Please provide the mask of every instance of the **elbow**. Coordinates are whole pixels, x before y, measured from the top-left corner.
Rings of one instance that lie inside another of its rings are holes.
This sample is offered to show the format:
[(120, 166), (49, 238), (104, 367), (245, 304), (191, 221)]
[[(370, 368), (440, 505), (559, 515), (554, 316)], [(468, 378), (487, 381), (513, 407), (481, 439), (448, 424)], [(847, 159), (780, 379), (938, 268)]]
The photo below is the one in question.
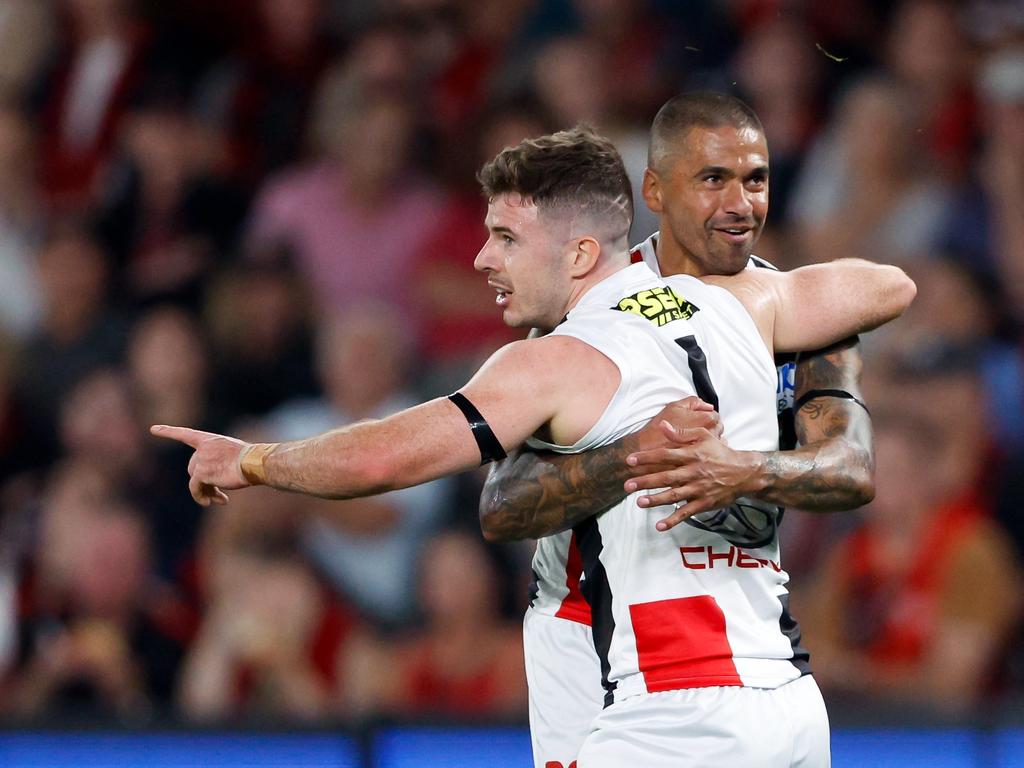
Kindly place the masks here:
[(518, 539), (510, 529), (502, 514), (496, 498), (485, 493), (481, 497), (479, 508), (479, 520), (482, 536), (489, 543), (508, 543)]
[(867, 505), (874, 499), (876, 490), (873, 466), (873, 458), (869, 452), (858, 451), (854, 458), (846, 463), (847, 471), (846, 481), (847, 489), (847, 509), (855, 509)]
[(886, 267), (891, 272), (889, 293), (891, 320), (903, 314), (913, 301), (917, 293), (916, 283), (900, 268), (895, 266)]
[(480, 521), (482, 534), (484, 539), (487, 543), (496, 544), (507, 543), (513, 540), (501, 528), (490, 523), (488, 519), (481, 517)]
[(851, 508), (858, 508), (866, 505), (873, 501), (876, 491), (873, 474), (867, 471), (852, 478), (850, 498), (851, 504)]

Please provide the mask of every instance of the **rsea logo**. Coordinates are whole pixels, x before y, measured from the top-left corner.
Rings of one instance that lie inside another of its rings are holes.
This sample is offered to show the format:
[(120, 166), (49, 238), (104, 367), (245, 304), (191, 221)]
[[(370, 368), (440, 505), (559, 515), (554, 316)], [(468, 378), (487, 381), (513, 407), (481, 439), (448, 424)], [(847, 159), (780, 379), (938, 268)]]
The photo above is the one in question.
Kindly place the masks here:
[(656, 287), (623, 298), (610, 309), (633, 313), (646, 318), (659, 327), (676, 320), (688, 319), (700, 309), (669, 287)]

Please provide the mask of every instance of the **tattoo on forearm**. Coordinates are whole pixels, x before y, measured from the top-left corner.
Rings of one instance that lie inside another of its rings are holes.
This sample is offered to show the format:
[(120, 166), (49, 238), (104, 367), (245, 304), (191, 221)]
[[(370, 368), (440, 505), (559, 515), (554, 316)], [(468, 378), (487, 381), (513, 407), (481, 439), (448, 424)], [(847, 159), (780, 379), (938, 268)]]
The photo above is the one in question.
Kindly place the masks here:
[[(794, 451), (766, 454), (765, 471), (766, 490), (762, 496), (765, 500), (813, 511), (831, 511), (859, 506), (869, 500), (873, 492), (871, 479), (874, 463), (870, 416), (857, 403), (842, 398), (823, 397), (810, 400), (795, 414), (795, 426), (801, 447)], [(802, 356), (797, 369), (796, 397), (813, 389), (842, 389), (859, 396), (859, 384), (862, 365), (857, 341), (853, 338), (809, 356)]]
[(518, 451), (492, 468), (481, 497), (479, 512), (481, 527), (490, 540), (504, 541), (537, 538), (565, 530), (621, 501), (626, 495), (622, 485), (630, 475), (624, 458), (636, 448), (630, 436), (607, 447), (578, 454), (538, 454), (527, 451)]

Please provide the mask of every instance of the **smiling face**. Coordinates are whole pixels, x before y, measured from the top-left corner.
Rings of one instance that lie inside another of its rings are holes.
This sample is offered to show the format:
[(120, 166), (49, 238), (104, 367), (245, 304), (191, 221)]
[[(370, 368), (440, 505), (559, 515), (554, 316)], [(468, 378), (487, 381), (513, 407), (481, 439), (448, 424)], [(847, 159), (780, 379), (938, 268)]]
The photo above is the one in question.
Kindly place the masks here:
[(644, 195), (648, 205), (660, 218), (659, 260), (664, 274), (729, 275), (743, 269), (763, 228), (768, 208), (768, 150), (763, 134), (755, 128), (724, 125), (717, 127), (694, 126), (645, 174)]
[(503, 320), (508, 326), (550, 329), (560, 322), (566, 311), (572, 287), (572, 277), (569, 271), (571, 242), (567, 225), (560, 224), (552, 214), (541, 211), (535, 204), (514, 192), (496, 195), (489, 203), (485, 222), (489, 237), (475, 259), (474, 267), (488, 275), (488, 282), (497, 292), (497, 304), (503, 311)]

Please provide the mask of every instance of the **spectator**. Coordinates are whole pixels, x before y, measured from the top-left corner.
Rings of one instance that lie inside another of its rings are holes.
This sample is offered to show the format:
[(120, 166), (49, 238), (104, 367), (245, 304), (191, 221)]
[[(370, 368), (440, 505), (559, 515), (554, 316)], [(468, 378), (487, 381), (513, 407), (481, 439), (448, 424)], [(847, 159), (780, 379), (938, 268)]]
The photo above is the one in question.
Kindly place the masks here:
[(974, 414), (974, 420), (983, 419), (992, 447), (1003, 453), (1024, 443), (1024, 358), (1014, 342), (1007, 318), (1007, 303), (1002, 287), (989, 276), (967, 268), (961, 259), (940, 257), (913, 274), (919, 291), (914, 304), (893, 333), (879, 336), (872, 346), (875, 353), (891, 356), (887, 366), (915, 368), (922, 372), (952, 371), (957, 366), (965, 367), (979, 376), (984, 392), (981, 404), (999, 404), (986, 412), (979, 407)]
[(520, 627), (498, 617), (495, 570), (478, 535), (450, 530), (433, 538), (423, 550), (418, 591), (425, 622), (422, 632), (389, 645), (369, 643), (352, 650), (349, 696), (356, 711), (401, 715), (444, 715), (468, 718), (487, 718), (521, 716), (526, 708), (526, 687)]
[(35, 716), (47, 712), (78, 718), (115, 717), (128, 722), (148, 719), (154, 712), (167, 709), (182, 649), (153, 620), (147, 605), (150, 596), (148, 530), (137, 512), (112, 498), (107, 481), (92, 468), (79, 464), (68, 464), (55, 476), (43, 508), (42, 529), (36, 555), (34, 577), (26, 582), (21, 602), (26, 606), (20, 631), (22, 654), (12, 683), (10, 705), (20, 716)]
[(16, 110), (0, 108), (0, 329), (21, 338), (29, 337), (37, 331), (42, 312), (40, 288), (33, 261), (33, 254), (39, 244), (44, 224), (36, 167), (36, 145), (29, 122)]
[[(580, 22), (580, 32), (597, 46), (601, 53), (600, 66), (601, 76), (591, 79), (603, 86), (604, 97), (619, 124), (645, 125), (657, 110), (674, 93), (665, 60), (667, 48), (672, 39), (663, 14), (655, 11), (656, 3), (637, 3), (630, 0), (572, 0), (572, 7)], [(563, 94), (568, 99), (572, 94)]]
[(233, 266), (223, 271), (208, 288), (205, 317), (212, 350), (211, 399), (220, 422), (229, 423), (248, 417), (261, 416), (291, 398), (309, 396), (316, 392), (310, 325), (309, 289), (291, 265), (284, 250), (273, 248), (272, 253), (249, 264)]
[(391, 300), (408, 318), (412, 291), (409, 282), (413, 256), (433, 230), (441, 200), (434, 187), (412, 169), (411, 158), (415, 129), (415, 104), (399, 93), (365, 89), (361, 83), (338, 77), (325, 80), (325, 87), (336, 90), (336, 98), (323, 101), (324, 109), (337, 110), (315, 116), (314, 121), (326, 134), (317, 160), (310, 165), (287, 171), (269, 180), (255, 202), (248, 237), (250, 253), (262, 247), (286, 244), (294, 254), (295, 263), (312, 288), (318, 310), (330, 313), (366, 300)]
[(5, 4), (5, 11), (0, 18), (0, 102), (10, 104), (16, 103), (24, 99), (53, 43), (55, 24), (53, 3), (36, 0), (9, 0)]
[[(133, 326), (128, 351), (128, 367), (139, 417), (134, 430), (141, 435), (143, 425), (158, 423), (195, 423), (214, 429), (223, 423), (211, 407), (207, 383), (209, 356), (201, 331), (194, 320), (181, 309), (165, 306), (151, 310)], [(188, 453), (178, 447), (162, 443), (147, 443), (148, 467), (145, 473), (134, 473), (139, 487), (140, 500), (144, 499), (154, 534), (154, 554), (157, 571), (166, 581), (177, 585), (180, 593), (189, 591), (194, 562), (194, 549), (203, 517), (203, 510), (193, 503), (190, 495), (180, 482), (182, 462), (188, 462)]]
[(179, 696), (181, 711), (190, 719), (200, 721), (249, 720), (281, 723), (322, 719), (334, 711), (334, 690), (342, 686), (338, 660), (344, 656), (344, 647), (353, 626), (353, 618), (318, 582), (292, 546), (289, 510), (274, 495), (255, 488), (212, 517), (202, 546), (201, 577), (205, 599), (204, 619), (183, 670)]
[(143, 80), (146, 31), (137, 24), (130, 11), (130, 0), (62, 0), (61, 5), (67, 21), (66, 32), (42, 87), (39, 111), (43, 187), (49, 201), (58, 208), (77, 211), (87, 208), (97, 197), (125, 108)]
[(625, 110), (625, 117), (616, 108), (621, 105), (614, 100), (607, 83), (622, 76), (615, 68), (616, 62), (608, 57), (608, 52), (597, 38), (578, 35), (551, 40), (540, 49), (533, 68), (532, 90), (537, 94), (543, 110), (558, 127), (569, 127), (583, 121), (595, 125), (614, 141), (622, 156), (633, 187), (635, 216), (631, 231), (631, 242), (642, 240), (657, 228), (657, 221), (642, 199), (642, 177), (647, 164), (648, 132), (647, 121), (638, 122), (630, 120), (629, 110)]
[(830, 127), (812, 149), (801, 172), (792, 201), (793, 217), (804, 256), (816, 260), (845, 256), (875, 258), (884, 253), (889, 260), (901, 262), (928, 256), (937, 241), (948, 195), (923, 158), (913, 92), (887, 78), (875, 76), (857, 83), (845, 96)]
[(234, 249), (245, 211), (241, 195), (213, 175), (214, 150), (207, 137), (188, 114), (169, 102), (138, 105), (124, 117), (124, 154), (98, 216), (100, 233), (117, 266), (121, 299), (129, 304), (146, 304), (161, 300), (175, 300), (198, 308), (203, 280), (209, 278), (216, 264)]
[(1024, 226), (1019, 215), (1018, 202), (1024, 192), (1024, 101), (1024, 45), (996, 51), (986, 62), (981, 75), (980, 84), (984, 99), (983, 122), (985, 142), (972, 178), (962, 185), (954, 202), (949, 209), (944, 241), (977, 268), (998, 274), (1019, 329), (1024, 318), (1021, 308), (1024, 297)]
[(968, 712), (984, 701), (986, 677), (996, 662), (1020, 604), (1017, 565), (1010, 542), (969, 492), (952, 493), (940, 473), (946, 463), (939, 459), (943, 436), (928, 423), (905, 412), (876, 415), (877, 463), (877, 497), (868, 510), (862, 527), (838, 543), (829, 557), (804, 620), (816, 660), (816, 674), (826, 691), (883, 697), (928, 709)]
[(966, 169), (977, 128), (976, 116), (977, 108), (971, 84), (971, 53), (966, 36), (958, 18), (959, 4), (945, 0), (904, 0), (898, 6), (888, 29), (887, 51), (890, 68), (896, 78), (915, 95), (919, 111), (918, 120), (922, 147), (930, 156), (941, 178), (948, 182), (960, 180)]
[(301, 159), (303, 138), (310, 108), (317, 86), (338, 46), (327, 34), (326, 12), (329, 5), (325, 0), (260, 0), (255, 4), (256, 30), (247, 29), (251, 19), (234, 17), (233, 21), (240, 27), (241, 48), (215, 66), (199, 87), (198, 99), (201, 116), (226, 140), (228, 174), (246, 186), (260, 182), (265, 176)]
[[(334, 501), (296, 498), (291, 506), (305, 516), (302, 538), (306, 550), (339, 591), (375, 620), (389, 625), (409, 621), (414, 608), (414, 567), (424, 536), (438, 526), (446, 512), (450, 483), (442, 480), (369, 498)], [(419, 399), (409, 390), (407, 380), (411, 349), (396, 310), (391, 305), (362, 303), (323, 325), (318, 345), (318, 368), (325, 395), (323, 399), (294, 401), (269, 415), (265, 425), (274, 440), (300, 439), (367, 418), (379, 419), (415, 404)]]
[(796, 18), (780, 17), (759, 24), (745, 37), (732, 62), (737, 84), (762, 121), (766, 136), (770, 138), (771, 172), (772, 222), (788, 221), (790, 194), (803, 157), (821, 127), (823, 68), (828, 59), (808, 44), (812, 34)]
[(26, 453), (39, 459), (53, 459), (56, 449), (56, 416), (67, 393), (86, 375), (97, 368), (117, 362), (122, 355), (127, 331), (125, 322), (110, 310), (106, 302), (109, 280), (109, 268), (105, 257), (92, 237), (83, 229), (74, 226), (56, 229), (38, 253), (37, 266), (43, 301), (43, 315), (39, 332), (28, 341), (24, 351), (16, 395), (26, 419)]

